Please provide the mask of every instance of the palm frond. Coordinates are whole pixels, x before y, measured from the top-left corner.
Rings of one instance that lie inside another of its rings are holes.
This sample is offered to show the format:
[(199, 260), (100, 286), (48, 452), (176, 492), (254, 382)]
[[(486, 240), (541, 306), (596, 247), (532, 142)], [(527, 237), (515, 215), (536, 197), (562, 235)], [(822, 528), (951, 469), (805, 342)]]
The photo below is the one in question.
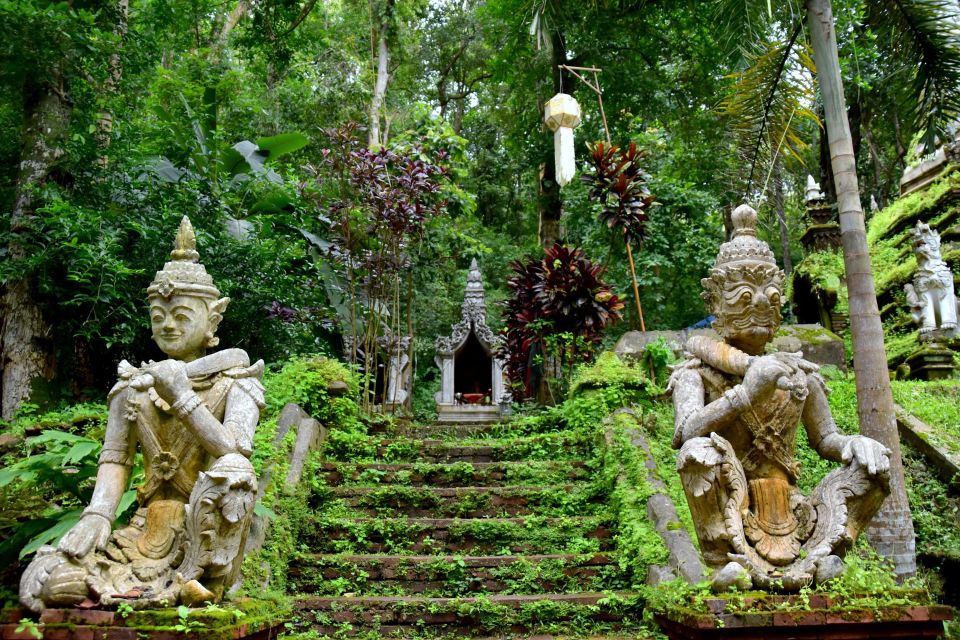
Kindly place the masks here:
[(729, 76), (733, 81), (718, 110), (730, 120), (730, 128), (743, 163), (744, 171), (741, 177), (745, 183), (745, 195), (754, 190), (763, 168), (771, 166), (780, 157), (802, 163), (803, 155), (808, 146), (802, 129), (812, 123), (819, 125), (819, 120), (811, 108), (814, 102), (813, 76), (815, 68), (811, 55), (805, 44), (798, 41), (802, 23), (797, 22), (788, 39), (763, 41), (747, 57), (748, 65), (743, 71)]
[(803, 18), (805, 12), (803, 0), (780, 0), (773, 2), (766, 0), (718, 0), (714, 5), (713, 23), (717, 25), (718, 41), (732, 48), (746, 41), (760, 41), (766, 37), (772, 24), (794, 24)]
[(877, 43), (885, 52), (886, 59), (897, 64), (897, 68), (887, 79), (904, 89), (901, 93), (912, 116), (916, 130), (923, 131), (923, 142), (928, 152), (933, 150), (937, 138), (945, 140), (946, 126), (960, 115), (960, 9), (956, 0), (874, 0), (867, 3), (867, 21), (878, 37)]

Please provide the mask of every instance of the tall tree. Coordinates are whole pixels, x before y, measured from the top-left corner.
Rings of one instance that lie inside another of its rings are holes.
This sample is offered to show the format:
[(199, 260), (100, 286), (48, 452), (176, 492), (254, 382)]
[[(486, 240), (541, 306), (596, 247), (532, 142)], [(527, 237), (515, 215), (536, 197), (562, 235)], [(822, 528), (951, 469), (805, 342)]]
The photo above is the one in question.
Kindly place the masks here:
[[(9, 4), (0, 9), (0, 25), (8, 36), (0, 50), (0, 57), (9, 63), (3, 66), (2, 79), (9, 90), (22, 97), (23, 128), (20, 141), (19, 168), (15, 179), (9, 217), (11, 240), (7, 248), (7, 259), (13, 262), (27, 257), (18, 236), (31, 226), (37, 208), (44, 202), (43, 194), (55, 183), (54, 174), (62, 156), (74, 108), (73, 84), (80, 78), (97, 85), (96, 74), (83, 66), (95, 67), (98, 56), (106, 63), (117, 24), (102, 29), (97, 14), (107, 21), (117, 13), (113, 4), (93, 2), (71, 6), (67, 3), (35, 1)], [(0, 396), (0, 416), (9, 419), (38, 383), (51, 380), (55, 374), (51, 327), (37, 294), (37, 284), (28, 276), (14, 276), (5, 281), (0, 302), (0, 365), (3, 369)]]
[(891, 451), (891, 493), (868, 530), (868, 537), (879, 553), (893, 561), (896, 573), (901, 576), (912, 575), (916, 570), (914, 530), (905, 485), (904, 472), (885, 352), (883, 331), (877, 302), (860, 197), (855, 158), (845, 102), (831, 0), (806, 0), (808, 22), (823, 104), (837, 198), (849, 302), (858, 406), (861, 431), (885, 444)]
[(394, 26), (395, 0), (382, 0), (375, 2), (371, 2), (371, 12), (374, 22), (372, 33), (371, 43), (376, 42), (376, 71), (375, 82), (370, 104), (369, 126), (368, 133), (368, 145), (373, 146), (384, 144), (386, 135), (382, 132), (381, 125), (382, 113), (390, 76), (390, 61), (389, 36)]

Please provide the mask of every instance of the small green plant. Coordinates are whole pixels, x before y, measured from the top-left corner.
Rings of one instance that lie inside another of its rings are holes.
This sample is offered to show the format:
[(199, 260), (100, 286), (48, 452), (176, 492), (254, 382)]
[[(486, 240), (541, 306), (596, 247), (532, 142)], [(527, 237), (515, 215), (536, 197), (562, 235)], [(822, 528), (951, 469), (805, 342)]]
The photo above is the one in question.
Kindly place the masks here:
[(118, 603), (117, 610), (116, 609), (117, 614), (121, 619), (125, 620), (134, 613), (134, 608), (130, 603), (124, 602)]
[(191, 633), (198, 632), (207, 626), (201, 621), (189, 619), (191, 611), (187, 606), (181, 605), (177, 607), (178, 622), (174, 626), (174, 630), (183, 633)]
[(38, 640), (43, 639), (43, 634), (39, 628), (38, 624), (30, 618), (21, 618), (16, 629), (16, 633), (22, 633), (26, 632)]

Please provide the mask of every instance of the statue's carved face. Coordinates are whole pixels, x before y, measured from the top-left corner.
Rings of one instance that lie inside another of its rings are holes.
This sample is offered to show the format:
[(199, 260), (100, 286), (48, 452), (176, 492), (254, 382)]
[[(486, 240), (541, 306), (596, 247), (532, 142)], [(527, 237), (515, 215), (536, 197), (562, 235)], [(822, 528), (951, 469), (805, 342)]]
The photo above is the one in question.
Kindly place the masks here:
[(170, 357), (189, 362), (204, 355), (214, 327), (206, 302), (201, 298), (183, 295), (174, 295), (169, 298), (156, 297), (150, 298), (150, 309), (153, 338), (162, 351)]
[(718, 321), (718, 330), (728, 342), (750, 353), (762, 353), (765, 346), (774, 336), (779, 327), (781, 319), (781, 301), (782, 291), (775, 278), (771, 278), (766, 269), (746, 269), (732, 271), (724, 281), (720, 292), (716, 313)]

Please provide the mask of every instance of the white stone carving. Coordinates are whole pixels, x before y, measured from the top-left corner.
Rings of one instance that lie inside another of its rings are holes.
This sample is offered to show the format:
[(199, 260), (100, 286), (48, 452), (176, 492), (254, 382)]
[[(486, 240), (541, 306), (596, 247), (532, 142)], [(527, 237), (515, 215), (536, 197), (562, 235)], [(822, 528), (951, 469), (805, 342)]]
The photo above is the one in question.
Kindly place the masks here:
[(952, 271), (941, 256), (941, 237), (925, 223), (919, 221), (913, 231), (913, 246), (918, 268), (912, 283), (905, 285), (906, 299), (911, 308), (913, 318), (920, 328), (921, 340), (938, 329), (944, 337), (952, 337), (957, 331), (957, 302)]

